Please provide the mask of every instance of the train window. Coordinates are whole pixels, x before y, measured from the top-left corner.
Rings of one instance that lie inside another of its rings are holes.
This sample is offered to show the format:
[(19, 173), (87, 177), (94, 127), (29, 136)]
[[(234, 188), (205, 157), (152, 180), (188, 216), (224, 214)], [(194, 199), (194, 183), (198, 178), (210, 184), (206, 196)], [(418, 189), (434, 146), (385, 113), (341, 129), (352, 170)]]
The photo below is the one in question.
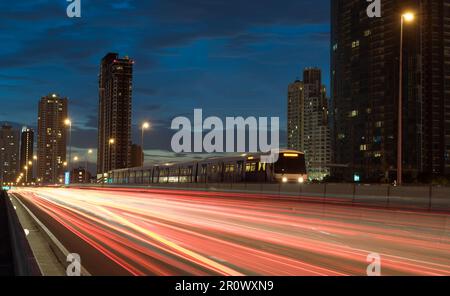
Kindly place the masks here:
[(225, 171), (226, 173), (230, 173), (234, 172), (235, 168), (234, 164), (227, 164), (225, 167)]
[(281, 155), (280, 153), (280, 156), (278, 160), (275, 164), (274, 171), (278, 174), (282, 173), (289, 174), (297, 174), (299, 173), (306, 174), (306, 170), (305, 159), (303, 154), (289, 154)]
[(258, 170), (261, 171), (265, 171), (266, 169), (266, 163), (263, 163), (259, 162), (258, 165)]
[(207, 165), (202, 165), (201, 171), (202, 175), (206, 175), (207, 173)]
[(181, 171), (180, 175), (187, 176), (193, 175), (192, 174), (192, 172), (193, 168), (191, 167), (187, 167), (189, 168), (185, 168), (181, 169)]
[(246, 163), (246, 172), (255, 172), (256, 170), (256, 163), (252, 162), (254, 163)]
[(243, 169), (243, 162), (238, 162), (237, 165), (237, 170), (239, 174), (241, 174)]

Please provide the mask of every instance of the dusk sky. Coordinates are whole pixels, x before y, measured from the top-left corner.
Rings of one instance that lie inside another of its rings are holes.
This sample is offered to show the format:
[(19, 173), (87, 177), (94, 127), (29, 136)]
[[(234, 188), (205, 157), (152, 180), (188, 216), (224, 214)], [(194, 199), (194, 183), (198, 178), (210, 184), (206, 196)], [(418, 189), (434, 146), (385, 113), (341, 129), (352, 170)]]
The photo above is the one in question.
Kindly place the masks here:
[(170, 147), (170, 122), (175, 116), (192, 114), (194, 108), (203, 108), (205, 116), (279, 116), (283, 129), (286, 122), (287, 85), (301, 76), (302, 68), (315, 65), (323, 70), (323, 82), (329, 86), (329, 0), (258, 0), (197, 0), (164, 0), (128, 1), (82, 0), (82, 17), (69, 19), (66, 14), (67, 1), (63, 0), (18, 0), (0, 2), (0, 58), (0, 122), (8, 122), (17, 126), (28, 125), (35, 128), (37, 121), (37, 103), (41, 97), (50, 93), (56, 93), (69, 98), (69, 111), (74, 123), (73, 145), (76, 151), (97, 147), (98, 70), (101, 58), (108, 52), (117, 52), (122, 56), (126, 55), (135, 60), (133, 96), (133, 139), (139, 142), (139, 132), (136, 125), (146, 119), (153, 123), (153, 130), (147, 133), (145, 147), (149, 160), (163, 154)]

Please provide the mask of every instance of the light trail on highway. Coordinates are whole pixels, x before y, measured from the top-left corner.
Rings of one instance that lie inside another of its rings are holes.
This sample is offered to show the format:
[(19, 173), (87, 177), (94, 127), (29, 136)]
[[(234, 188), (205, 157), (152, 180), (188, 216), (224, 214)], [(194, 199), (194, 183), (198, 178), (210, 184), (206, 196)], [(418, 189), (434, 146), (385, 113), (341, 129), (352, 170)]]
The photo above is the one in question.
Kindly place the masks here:
[[(442, 213), (403, 211), (302, 202), (294, 200), (283, 200), (250, 194), (142, 189), (107, 189), (22, 188), (11, 191), (17, 197), (51, 228), (57, 228), (58, 237), (70, 251), (79, 253), (82, 257), (82, 263), (92, 274), (155, 275), (335, 275), (366, 275), (367, 256), (375, 252), (381, 256), (382, 275), (450, 275), (450, 216)], [(74, 237), (90, 247), (94, 252), (83, 249), (77, 250), (67, 237)], [(113, 265), (117, 267), (114, 272), (106, 267)]]

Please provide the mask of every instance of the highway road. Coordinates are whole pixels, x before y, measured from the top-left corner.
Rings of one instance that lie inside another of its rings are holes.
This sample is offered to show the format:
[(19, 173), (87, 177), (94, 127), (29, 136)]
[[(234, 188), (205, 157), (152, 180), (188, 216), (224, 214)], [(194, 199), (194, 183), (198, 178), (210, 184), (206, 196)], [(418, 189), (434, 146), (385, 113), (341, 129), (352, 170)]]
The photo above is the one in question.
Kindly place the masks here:
[(378, 253), (381, 257), (381, 275), (450, 275), (450, 215), (439, 213), (404, 211), (282, 200), (260, 195), (193, 191), (174, 191), (158, 189), (102, 189), (25, 188), (12, 190), (60, 240), (72, 252), (80, 254), (83, 266), (93, 275), (337, 275), (366, 275), (368, 254)]

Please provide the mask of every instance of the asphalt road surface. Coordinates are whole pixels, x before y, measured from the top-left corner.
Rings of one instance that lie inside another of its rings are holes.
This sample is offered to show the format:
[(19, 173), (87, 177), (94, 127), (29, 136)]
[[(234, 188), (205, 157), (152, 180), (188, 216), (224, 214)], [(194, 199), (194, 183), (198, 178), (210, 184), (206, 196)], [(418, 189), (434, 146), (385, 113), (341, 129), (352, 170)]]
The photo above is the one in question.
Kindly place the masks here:
[(450, 275), (450, 214), (393, 210), (302, 202), (294, 200), (279, 200), (273, 197), (250, 194), (191, 191), (175, 191), (154, 189), (101, 189), (28, 188), (12, 190), (61, 241), (69, 251), (80, 254), (83, 266), (93, 275), (311, 275), (367, 275), (368, 256), (381, 256), (381, 275)]

